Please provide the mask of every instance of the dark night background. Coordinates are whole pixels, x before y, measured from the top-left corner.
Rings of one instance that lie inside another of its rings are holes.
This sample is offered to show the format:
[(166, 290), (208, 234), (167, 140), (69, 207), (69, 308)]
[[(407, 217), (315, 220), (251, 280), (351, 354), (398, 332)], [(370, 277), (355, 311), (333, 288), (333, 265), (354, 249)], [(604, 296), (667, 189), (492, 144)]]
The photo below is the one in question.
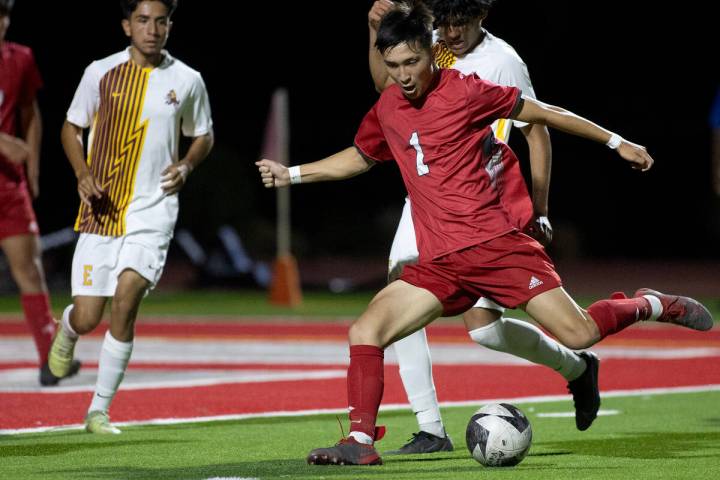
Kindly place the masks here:
[[(720, 209), (710, 187), (710, 135), (707, 118), (718, 83), (718, 27), (712, 2), (692, 2), (668, 7), (656, 2), (521, 1), (500, 0), (484, 26), (513, 45), (527, 64), (539, 99), (581, 114), (635, 142), (646, 145), (657, 163), (646, 175), (633, 171), (607, 147), (552, 131), (554, 158), (549, 215), (557, 234), (551, 253), (558, 258), (720, 258)], [(367, 14), (371, 0), (332, 2), (220, 2), (180, 0), (167, 50), (202, 73), (210, 93), (216, 136), (216, 147), (204, 165), (194, 173), (182, 196), (179, 226), (190, 228), (202, 242), (211, 242), (217, 227), (228, 222), (238, 230), (251, 256), (270, 259), (274, 246), (274, 195), (261, 187), (253, 162), (259, 157), (268, 104), (273, 90), (281, 85), (289, 89), (291, 120), (291, 163), (302, 163), (324, 157), (350, 145), (360, 120), (376, 98), (367, 69)], [(128, 45), (120, 27), (120, 10), (115, 0), (61, 2), (17, 0), (7, 39), (32, 46), (46, 84), (39, 98), (44, 117), (44, 145), (41, 176), (41, 196), (35, 204), (42, 230), (47, 233), (72, 224), (78, 203), (74, 176), (60, 148), (59, 131), (67, 108), (86, 65)], [(326, 257), (386, 258), (404, 197), (404, 188), (394, 166), (378, 166), (363, 176), (341, 183), (293, 187), (294, 250), (299, 260)], [(525, 143), (517, 130), (511, 142), (526, 165)]]

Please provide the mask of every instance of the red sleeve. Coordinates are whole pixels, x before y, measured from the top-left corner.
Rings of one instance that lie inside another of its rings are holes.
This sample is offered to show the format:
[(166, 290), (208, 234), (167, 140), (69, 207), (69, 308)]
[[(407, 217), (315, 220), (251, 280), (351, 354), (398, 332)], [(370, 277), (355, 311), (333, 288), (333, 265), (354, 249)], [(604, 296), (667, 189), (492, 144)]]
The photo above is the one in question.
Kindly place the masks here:
[(42, 79), (32, 53), (32, 51), (28, 51), (28, 54), (24, 62), (23, 69), (23, 78), (21, 91), (18, 98), (19, 104), (23, 106), (28, 104), (35, 100), (37, 92), (42, 86)]
[(381, 127), (377, 113), (378, 103), (367, 113), (362, 122), (355, 137), (354, 143), (363, 156), (377, 162), (392, 161), (393, 157)]
[(491, 123), (497, 119), (504, 118), (510, 118), (521, 100), (521, 92), (518, 88), (502, 86), (493, 83), (482, 79), (473, 73), (465, 78), (465, 84), (467, 89), (468, 107), (470, 114), (470, 119), (472, 123)]

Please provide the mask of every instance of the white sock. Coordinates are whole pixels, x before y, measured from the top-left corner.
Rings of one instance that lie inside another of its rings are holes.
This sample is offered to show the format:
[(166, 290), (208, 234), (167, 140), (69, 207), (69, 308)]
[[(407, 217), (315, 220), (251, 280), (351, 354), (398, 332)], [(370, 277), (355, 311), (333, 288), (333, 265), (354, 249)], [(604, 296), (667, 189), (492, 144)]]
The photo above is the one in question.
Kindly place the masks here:
[(468, 332), (472, 340), (481, 345), (494, 350), (511, 354), (538, 364), (547, 366), (558, 372), (568, 381), (578, 378), (586, 369), (586, 362), (574, 352), (551, 338), (536, 326), (524, 321), (508, 318), (501, 318), (491, 324)]
[(122, 380), (133, 349), (133, 342), (121, 342), (113, 338), (108, 329), (103, 343), (100, 356), (97, 381), (94, 395), (88, 412), (95, 411), (108, 411), (113, 398), (117, 391)]
[(662, 305), (660, 301), (656, 296), (650, 295), (643, 295), (643, 298), (647, 299), (650, 305), (651, 309), (651, 314), (648, 320), (653, 321), (657, 320), (658, 317), (662, 314), (663, 310)]
[(409, 401), (417, 419), (420, 429), (427, 432), (440, 437), (445, 437), (445, 434), (432, 375), (432, 365), (425, 330), (422, 329), (395, 343), (394, 346), (399, 365), (399, 372)]
[(352, 430), (348, 436), (354, 438), (357, 442), (369, 445), (373, 445), (373, 440), (370, 436), (363, 432), (353, 431)]
[(72, 327), (70, 323), (70, 314), (74, 306), (71, 304), (66, 307), (63, 312), (61, 322), (64, 330), (69, 338), (73, 339), (77, 339), (79, 336)]

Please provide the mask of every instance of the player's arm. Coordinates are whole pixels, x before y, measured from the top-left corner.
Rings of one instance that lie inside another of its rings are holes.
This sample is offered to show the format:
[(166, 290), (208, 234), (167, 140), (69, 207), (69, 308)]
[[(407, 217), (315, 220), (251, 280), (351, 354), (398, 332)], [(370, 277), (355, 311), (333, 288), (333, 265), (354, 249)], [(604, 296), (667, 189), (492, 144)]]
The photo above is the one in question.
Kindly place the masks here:
[(522, 98), (511, 118), (525, 122), (546, 125), (571, 134), (589, 139), (600, 143), (604, 143), (617, 151), (620, 156), (632, 164), (633, 168), (645, 171), (651, 168), (654, 162), (653, 158), (648, 154), (645, 147), (632, 143), (586, 119), (559, 107), (548, 105), (536, 100), (528, 98)]
[(182, 160), (168, 167), (162, 172), (161, 187), (166, 195), (176, 194), (184, 185), (188, 176), (199, 164), (203, 162), (210, 152), (214, 144), (214, 134), (212, 130), (206, 134), (196, 137), (194, 137), (186, 155)]
[(91, 207), (93, 199), (99, 199), (103, 196), (104, 192), (99, 182), (95, 178), (89, 168), (85, 160), (83, 145), (83, 128), (73, 124), (66, 120), (63, 125), (61, 132), (61, 141), (65, 153), (72, 167), (78, 182), (78, 193), (82, 202)]
[(376, 0), (368, 13), (369, 35), (369, 66), (372, 79), (377, 91), (381, 92), (394, 82), (389, 75), (382, 56), (378, 49), (374, 46), (377, 39), (377, 31), (380, 23), (383, 17), (395, 7), (391, 0)]
[(0, 132), (0, 154), (12, 162), (18, 164), (26, 162), (30, 154), (30, 149), (26, 142), (19, 138), (7, 134), (3, 132)]
[(321, 160), (288, 168), (274, 161), (267, 159), (256, 162), (265, 188), (281, 187), (296, 183), (305, 183), (338, 180), (349, 178), (365, 172), (371, 168), (374, 162), (364, 157), (356, 147), (351, 147)]
[(528, 124), (520, 129), (527, 141), (531, 168), (532, 196), (533, 210), (535, 218), (530, 226), (528, 233), (545, 244), (549, 244), (552, 240), (553, 230), (548, 218), (549, 190), (551, 174), (552, 154), (550, 136), (546, 126), (539, 124)]
[(26, 143), (29, 149), (29, 154), (26, 160), (26, 164), (28, 181), (31, 193), (35, 199), (39, 194), (39, 170), (42, 129), (42, 120), (40, 110), (36, 99), (24, 106), (20, 107), (19, 111), (21, 136)]

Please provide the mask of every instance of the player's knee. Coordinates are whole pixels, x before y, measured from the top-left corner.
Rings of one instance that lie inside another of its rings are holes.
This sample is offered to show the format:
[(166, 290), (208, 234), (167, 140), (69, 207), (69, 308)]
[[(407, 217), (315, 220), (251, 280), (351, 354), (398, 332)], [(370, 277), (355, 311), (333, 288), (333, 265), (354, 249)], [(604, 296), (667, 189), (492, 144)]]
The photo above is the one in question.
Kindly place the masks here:
[(578, 350), (587, 348), (594, 344), (592, 334), (588, 330), (583, 328), (584, 329), (571, 329), (558, 332), (557, 337), (560, 342), (565, 346), (573, 350)]
[(463, 320), (468, 331), (471, 331), (476, 329), (485, 327), (501, 319), (501, 312), (484, 308), (471, 308), (463, 314)]
[(111, 309), (113, 318), (132, 320), (135, 316), (138, 306), (137, 302), (133, 299), (128, 298), (116, 295), (113, 299)]
[(381, 346), (381, 341), (379, 337), (380, 332), (376, 329), (369, 323), (358, 320), (350, 327), (348, 334), (348, 338), (351, 345), (372, 345)]
[(100, 323), (102, 316), (102, 312), (97, 312), (95, 309), (86, 307), (82, 305), (74, 305), (71, 315), (71, 324), (73, 329), (77, 334), (82, 335), (89, 333)]

